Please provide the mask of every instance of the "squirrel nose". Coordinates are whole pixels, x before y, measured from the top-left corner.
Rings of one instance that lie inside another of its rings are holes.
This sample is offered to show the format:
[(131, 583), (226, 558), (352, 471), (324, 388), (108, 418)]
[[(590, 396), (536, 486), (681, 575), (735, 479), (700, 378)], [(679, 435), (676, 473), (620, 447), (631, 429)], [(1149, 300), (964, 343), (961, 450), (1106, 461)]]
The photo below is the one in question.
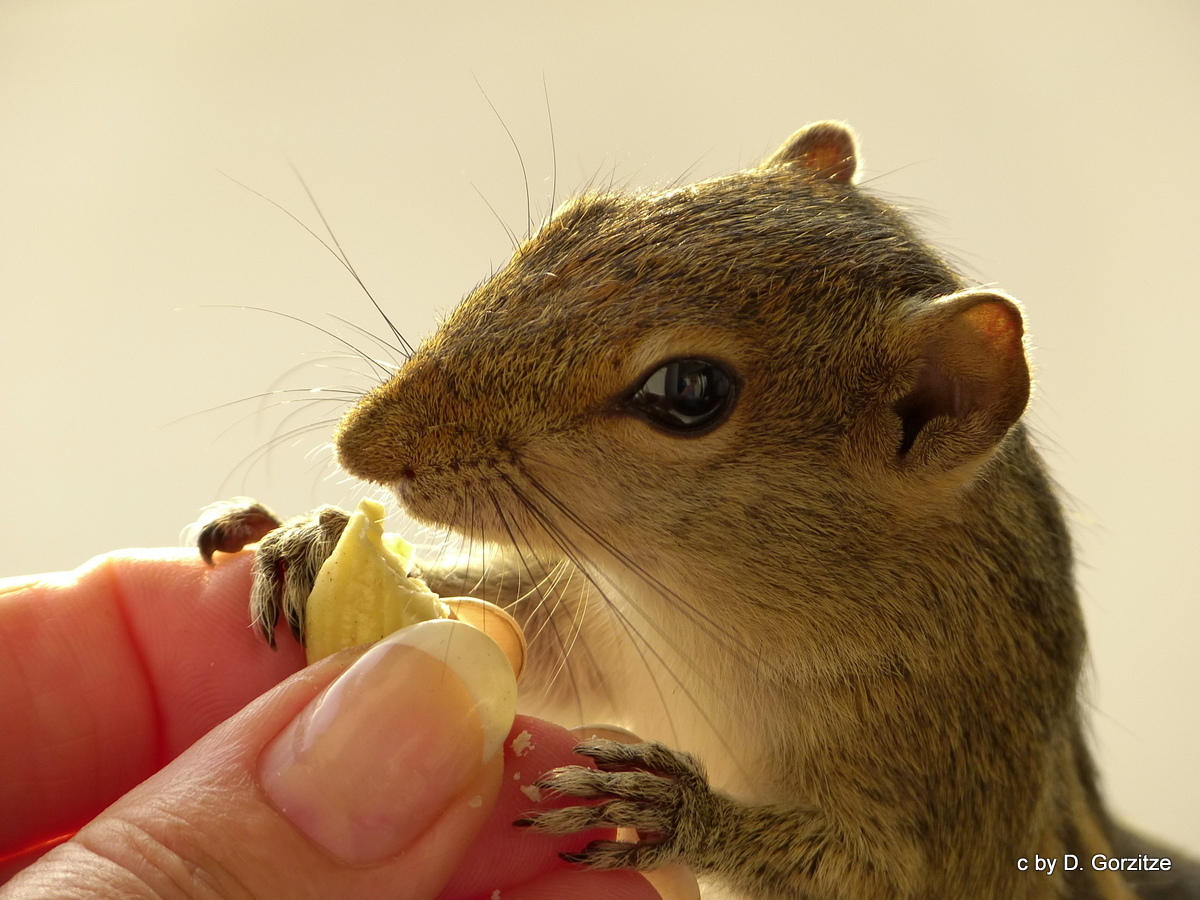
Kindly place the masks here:
[(392, 486), (393, 493), (401, 503), (407, 506), (412, 502), (412, 493), (415, 488), (417, 475), (416, 470), (411, 466), (407, 466), (400, 474), (400, 478)]
[(342, 469), (352, 476), (381, 485), (390, 485), (415, 477), (414, 464), (411, 456), (415, 433), (412, 426), (414, 415), (400, 398), (404, 394), (388, 390), (390, 383), (375, 390), (364, 397), (345, 414), (336, 431), (334, 441), (337, 460)]

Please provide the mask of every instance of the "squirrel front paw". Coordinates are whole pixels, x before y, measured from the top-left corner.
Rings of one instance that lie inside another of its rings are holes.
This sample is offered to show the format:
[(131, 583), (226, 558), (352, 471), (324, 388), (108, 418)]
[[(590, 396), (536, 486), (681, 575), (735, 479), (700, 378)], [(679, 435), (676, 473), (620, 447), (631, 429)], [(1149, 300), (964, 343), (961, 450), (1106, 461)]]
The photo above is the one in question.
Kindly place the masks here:
[(712, 831), (727, 800), (711, 790), (703, 767), (693, 758), (657, 742), (626, 744), (596, 738), (576, 746), (575, 752), (591, 758), (599, 768), (572, 766), (552, 770), (536, 782), (539, 789), (581, 799), (599, 799), (603, 802), (536, 813), (515, 823), (559, 836), (601, 827), (637, 829), (637, 841), (593, 841), (578, 853), (563, 854), (564, 859), (600, 869), (629, 868), (647, 870), (680, 860), (700, 870), (708, 857)]
[(303, 644), (305, 604), (321, 566), (332, 552), (349, 519), (349, 514), (337, 507), (323, 506), (310, 513), (284, 521), (264, 506), (248, 498), (236, 498), (209, 506), (195, 526), (201, 556), (211, 564), (214, 551), (237, 552), (250, 543), (259, 542), (254, 561), (250, 608), (251, 621), (271, 646), (275, 647), (274, 628), (282, 613), (296, 639)]

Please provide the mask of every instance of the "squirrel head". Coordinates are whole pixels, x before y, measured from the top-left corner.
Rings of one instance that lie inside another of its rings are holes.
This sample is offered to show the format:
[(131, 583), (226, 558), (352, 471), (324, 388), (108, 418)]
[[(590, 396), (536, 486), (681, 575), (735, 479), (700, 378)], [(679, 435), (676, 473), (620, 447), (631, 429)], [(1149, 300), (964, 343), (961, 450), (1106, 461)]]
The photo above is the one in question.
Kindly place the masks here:
[(853, 185), (859, 157), (853, 134), (841, 123), (820, 122), (800, 130), (762, 164), (738, 173), (668, 190), (585, 194), (562, 205), (501, 271), (475, 289), (390, 381), (370, 392), (346, 415), (335, 437), (339, 462), (348, 473), (392, 489), (414, 517), (479, 539), (587, 559), (619, 557), (639, 571), (653, 571), (682, 592), (728, 562), (730, 554), (783, 557), (816, 578), (836, 560), (871, 554), (871, 534), (952, 499), (995, 454), (1024, 410), (1030, 390), (1021, 311), (1011, 299), (993, 290), (970, 289), (891, 207)]

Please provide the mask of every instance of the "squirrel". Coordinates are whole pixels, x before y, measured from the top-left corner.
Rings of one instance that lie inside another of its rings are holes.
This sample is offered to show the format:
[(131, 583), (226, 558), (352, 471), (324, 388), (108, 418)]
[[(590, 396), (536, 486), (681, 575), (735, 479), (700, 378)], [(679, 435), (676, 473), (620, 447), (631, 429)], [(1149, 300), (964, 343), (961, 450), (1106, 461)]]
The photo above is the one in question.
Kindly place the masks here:
[[(742, 172), (665, 190), (587, 193), (563, 204), (498, 273), (477, 287), (397, 372), (354, 404), (335, 431), (337, 461), (348, 474), (391, 490), (413, 519), (466, 537), (473, 552), (421, 568), (438, 594), (470, 593), (505, 604), (531, 636), (525, 710), (565, 723), (607, 720), (634, 730), (646, 743), (585, 742), (577, 750), (597, 764), (548, 772), (540, 786), (602, 804), (533, 813), (518, 824), (561, 835), (600, 826), (635, 826), (637, 842), (595, 841), (569, 858), (589, 866), (647, 868), (681, 860), (729, 895), (748, 898), (1200, 898), (1200, 866), (1116, 827), (1105, 810), (1086, 741), (1078, 689), (1086, 638), (1073, 578), (1071, 541), (1053, 486), (1022, 421), (1031, 388), (1024, 311), (1004, 292), (970, 285), (891, 205), (855, 186), (860, 154), (852, 130), (836, 121), (803, 127), (761, 164)], [(239, 498), (213, 512), (199, 534), (204, 557), (260, 539), (251, 615), (268, 640), (281, 614), (302, 640), (304, 597), (348, 517), (333, 506), (283, 524), (268, 508)]]

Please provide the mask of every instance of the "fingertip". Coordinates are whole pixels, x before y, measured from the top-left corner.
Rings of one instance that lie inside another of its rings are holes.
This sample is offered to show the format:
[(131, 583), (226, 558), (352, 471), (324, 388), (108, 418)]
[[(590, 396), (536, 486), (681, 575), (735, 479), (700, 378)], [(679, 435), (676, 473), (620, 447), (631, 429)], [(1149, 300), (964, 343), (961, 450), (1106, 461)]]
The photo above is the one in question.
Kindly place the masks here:
[(248, 611), (254, 553), (216, 554), (213, 565), (206, 565), (192, 549), (175, 553), (159, 551), (130, 551), (108, 560), (114, 591), (134, 646), (153, 689), (161, 721), (164, 762), (176, 756), (214, 726), (293, 673), (304, 667), (303, 650), (297, 642), (281, 635), (273, 651), (253, 628)]
[(29, 845), (74, 829), (264, 691), (303, 667), (302, 650), (289, 639), (274, 653), (249, 629), (248, 602), (252, 553), (217, 557), (217, 566), (205, 566), (194, 549), (124, 551), (96, 557), (72, 572), (6, 580), (0, 596), (0, 708), (5, 711), (5, 728), (0, 730), (0, 756), (7, 768), (0, 782), (0, 808), (22, 810), (20, 816), (0, 816), (0, 855), (20, 852)]
[(550, 769), (568, 765), (590, 765), (590, 761), (573, 753), (578, 737), (558, 725), (526, 716), (517, 716), (504, 745), (504, 773), (495, 807), (470, 852), (441, 895), (442, 900), (463, 900), (489, 896), (497, 888), (505, 899), (507, 888), (524, 884), (551, 872), (576, 870), (560, 858), (560, 854), (579, 850), (592, 840), (612, 837), (614, 832), (601, 829), (566, 836), (553, 836), (513, 824), (529, 819), (531, 813), (564, 806), (576, 801), (563, 797), (548, 797), (534, 783)]

